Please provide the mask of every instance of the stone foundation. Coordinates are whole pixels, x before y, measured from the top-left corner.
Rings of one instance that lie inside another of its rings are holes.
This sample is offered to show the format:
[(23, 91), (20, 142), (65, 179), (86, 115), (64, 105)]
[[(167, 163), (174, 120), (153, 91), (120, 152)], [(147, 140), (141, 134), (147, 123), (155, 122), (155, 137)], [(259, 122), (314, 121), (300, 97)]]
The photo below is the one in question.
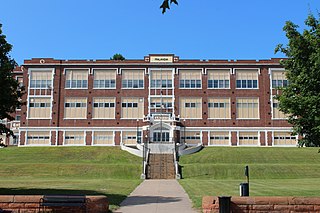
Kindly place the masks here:
[[(244, 213), (258, 213), (262, 212), (279, 213), (286, 212), (290, 213), (295, 212), (306, 212), (313, 213), (320, 212), (320, 197), (231, 197), (231, 205), (230, 203), (231, 212)], [(219, 213), (219, 198), (212, 196), (205, 196), (202, 200), (202, 205), (203, 213)]]
[[(43, 209), (39, 209), (39, 205), (40, 199), (44, 196), (40, 195), (5, 195), (0, 197), (0, 212), (21, 213), (25, 213), (38, 212)], [(86, 212), (91, 213), (106, 213), (109, 209), (109, 205), (108, 200), (106, 196), (86, 196), (87, 202), (86, 206), (88, 207)], [(56, 207), (52, 208), (46, 207), (46, 212), (75, 212), (80, 213), (85, 211), (77, 207)]]

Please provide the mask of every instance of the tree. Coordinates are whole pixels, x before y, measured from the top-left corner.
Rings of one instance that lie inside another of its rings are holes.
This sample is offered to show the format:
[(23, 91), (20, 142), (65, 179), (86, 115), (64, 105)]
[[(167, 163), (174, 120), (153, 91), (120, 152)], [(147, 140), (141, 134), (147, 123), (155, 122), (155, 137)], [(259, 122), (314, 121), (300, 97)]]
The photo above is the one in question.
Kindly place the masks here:
[[(15, 119), (9, 114), (14, 113), (17, 107), (21, 106), (22, 87), (20, 87), (18, 81), (14, 79), (13, 71), (17, 64), (14, 59), (11, 58), (9, 54), (12, 48), (11, 44), (7, 43), (6, 36), (2, 34), (2, 24), (0, 24), (0, 89), (1, 93), (0, 98), (0, 120), (6, 119), (10, 121)], [(0, 123), (0, 134), (13, 135), (12, 131), (5, 126), (4, 124)]]
[(164, 14), (168, 8), (169, 9), (170, 9), (170, 5), (173, 3), (177, 5), (178, 5), (178, 4), (177, 0), (170, 0), (170, 4), (169, 1), (169, 0), (164, 0), (161, 6), (159, 7), (162, 8), (162, 14)]
[(112, 58), (109, 59), (112, 60), (122, 60), (120, 61), (125, 60), (125, 57), (120, 54), (116, 53), (117, 54), (114, 54)]
[(280, 102), (279, 107), (281, 111), (288, 115), (288, 122), (292, 124), (294, 133), (303, 136), (299, 141), (299, 146), (320, 146), (320, 27), (319, 23), (320, 19), (317, 20), (311, 13), (306, 20), (305, 23), (308, 29), (306, 29), (301, 33), (297, 30), (298, 26), (288, 20), (283, 28), (289, 41), (288, 45), (284, 46), (281, 44), (276, 47), (275, 52), (282, 52), (288, 57), (281, 62), (286, 70), (286, 74), (289, 84), (287, 87), (281, 89), (280, 94), (276, 97)]

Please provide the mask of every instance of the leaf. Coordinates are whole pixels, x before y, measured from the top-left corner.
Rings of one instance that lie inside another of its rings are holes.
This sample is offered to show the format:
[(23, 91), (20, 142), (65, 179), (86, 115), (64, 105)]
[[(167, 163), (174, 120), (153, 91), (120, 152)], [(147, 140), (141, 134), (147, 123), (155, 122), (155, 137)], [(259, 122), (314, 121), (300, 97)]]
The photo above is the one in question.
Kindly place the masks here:
[(164, 0), (161, 6), (159, 7), (162, 8), (162, 13), (163, 15), (166, 11), (166, 9), (170, 9), (169, 4), (169, 0)]

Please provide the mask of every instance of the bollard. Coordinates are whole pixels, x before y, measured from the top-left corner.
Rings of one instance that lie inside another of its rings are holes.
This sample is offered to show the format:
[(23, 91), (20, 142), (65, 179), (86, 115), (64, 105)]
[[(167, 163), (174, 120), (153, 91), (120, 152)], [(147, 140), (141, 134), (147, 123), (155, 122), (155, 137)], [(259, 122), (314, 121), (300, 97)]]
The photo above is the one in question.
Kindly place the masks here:
[(219, 196), (219, 213), (228, 213), (232, 212), (230, 210), (231, 196)]
[(240, 196), (249, 196), (249, 183), (241, 183), (240, 186)]

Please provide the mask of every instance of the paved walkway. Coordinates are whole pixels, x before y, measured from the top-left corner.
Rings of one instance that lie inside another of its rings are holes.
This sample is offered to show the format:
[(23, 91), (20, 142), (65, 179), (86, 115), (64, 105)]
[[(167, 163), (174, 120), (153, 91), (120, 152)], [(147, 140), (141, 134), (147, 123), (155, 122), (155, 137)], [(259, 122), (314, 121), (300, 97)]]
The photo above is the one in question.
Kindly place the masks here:
[(191, 201), (188, 196), (184, 190), (180, 185), (177, 180), (145, 180), (120, 204), (120, 208), (114, 212), (119, 213), (196, 213), (196, 210), (192, 209), (192, 205)]

